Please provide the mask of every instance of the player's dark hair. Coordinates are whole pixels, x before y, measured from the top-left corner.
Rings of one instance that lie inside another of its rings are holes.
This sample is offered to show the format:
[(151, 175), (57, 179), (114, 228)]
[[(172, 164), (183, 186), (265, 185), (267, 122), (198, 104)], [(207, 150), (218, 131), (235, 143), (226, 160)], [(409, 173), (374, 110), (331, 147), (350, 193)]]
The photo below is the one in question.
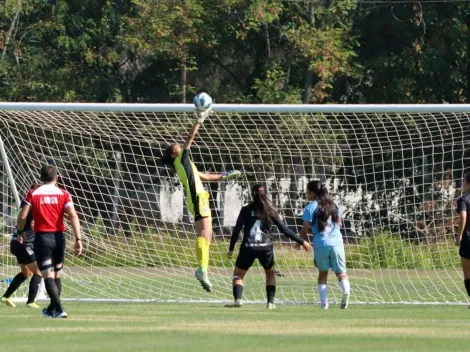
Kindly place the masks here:
[(331, 221), (334, 223), (338, 223), (339, 219), (337, 207), (333, 200), (330, 196), (326, 186), (317, 180), (312, 180), (307, 185), (307, 189), (311, 192), (315, 193), (317, 202), (318, 202), (318, 207), (314, 215), (314, 216), (318, 222), (318, 224), (320, 231), (323, 231), (326, 227), (329, 218), (331, 217)]
[(255, 184), (251, 189), (251, 194), (253, 199), (251, 205), (256, 214), (260, 216), (263, 223), (267, 224), (271, 219), (276, 218), (280, 218), (277, 211), (272, 204), (272, 202), (268, 199), (266, 194), (265, 187), (260, 184)]
[(159, 164), (162, 166), (173, 166), (174, 159), (172, 157), (173, 149), (176, 144), (172, 144), (167, 147), (162, 155), (162, 156), (159, 161)]
[(46, 164), (41, 168), (40, 177), (41, 182), (45, 183), (49, 183), (55, 181), (57, 176), (57, 170), (55, 166)]

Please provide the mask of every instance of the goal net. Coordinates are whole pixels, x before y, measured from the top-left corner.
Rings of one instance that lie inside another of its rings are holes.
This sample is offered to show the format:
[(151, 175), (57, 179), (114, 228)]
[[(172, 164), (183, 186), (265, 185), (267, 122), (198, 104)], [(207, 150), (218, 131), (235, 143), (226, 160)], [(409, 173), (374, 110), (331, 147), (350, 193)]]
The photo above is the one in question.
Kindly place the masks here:
[[(300, 231), (306, 183), (313, 178), (323, 180), (341, 207), (344, 218), (343, 234), (354, 303), (466, 303), (454, 234), (456, 227), (455, 200), (460, 195), (463, 172), (469, 165), (470, 105), (353, 106), (349, 105), (314, 106), (258, 105), (216, 105), (214, 114), (205, 122), (191, 150), (193, 160), (201, 172), (241, 170), (244, 175), (236, 181), (205, 183), (211, 197), (214, 232), (209, 271), (214, 288), (210, 294), (203, 291), (194, 277), (196, 265), (194, 224), (185, 207), (183, 190), (172, 170), (157, 166), (157, 159), (169, 143), (182, 143), (195, 118), (191, 105), (73, 104), (44, 104), (0, 103), (1, 180), (0, 279), (6, 282), (18, 272), (15, 261), (9, 252), (9, 238), (14, 228), (18, 197), (22, 197), (37, 178), (41, 163), (56, 164), (60, 174), (60, 184), (72, 193), (83, 227), (84, 251), (82, 258), (73, 257), (74, 240), (68, 230), (69, 243), (63, 282), (65, 299), (124, 301), (223, 301), (232, 299), (231, 281), (234, 262), (226, 258), (231, 231), (242, 205), (248, 201), (250, 184), (265, 183), (271, 198), (289, 227)], [(276, 234), (277, 301), (290, 302), (318, 302), (316, 272), (311, 254), (300, 250), (284, 236)], [(264, 301), (265, 283), (263, 270), (256, 264), (247, 274), (244, 300)], [(341, 293), (336, 278), (330, 274), (330, 301), (340, 301)], [(25, 296), (25, 287), (16, 297)]]

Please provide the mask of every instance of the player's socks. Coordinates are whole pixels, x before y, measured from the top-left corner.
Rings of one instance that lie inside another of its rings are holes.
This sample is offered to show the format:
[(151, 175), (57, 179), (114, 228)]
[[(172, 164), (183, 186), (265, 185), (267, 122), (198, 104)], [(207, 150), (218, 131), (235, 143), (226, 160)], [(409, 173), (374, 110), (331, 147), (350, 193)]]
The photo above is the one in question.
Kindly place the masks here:
[(270, 286), (266, 286), (267, 301), (268, 305), (270, 303), (274, 304), (274, 299), (276, 291), (276, 286), (274, 285), (268, 285)]
[(345, 294), (349, 295), (350, 293), (350, 284), (348, 279), (345, 279), (340, 281), (340, 286), (342, 290), (343, 294)]
[(465, 287), (468, 295), (470, 298), (470, 279), (466, 279), (468, 280), (464, 280)]
[(59, 291), (54, 279), (52, 278), (46, 278), (45, 281), (45, 285), (46, 291), (51, 300), (51, 303), (50, 308), (51, 308), (57, 312), (63, 311), (61, 304), (59, 295)]
[(207, 246), (207, 242), (205, 238), (199, 236), (196, 240), (196, 255), (199, 267), (199, 269), (203, 272), (207, 272), (209, 253), (209, 247)]
[(242, 285), (240, 285), (236, 284), (238, 285), (233, 285), (233, 293), (234, 301), (229, 303), (225, 304), (225, 307), (229, 307), (231, 308), (236, 307), (238, 308), (243, 306), (242, 296), (243, 294), (243, 290), (244, 286)]
[(340, 308), (343, 309), (349, 308), (348, 307), (349, 303), (350, 291), (350, 284), (348, 279), (345, 279), (340, 281), (340, 286), (342, 290), (343, 294), (343, 298), (342, 299)]
[(233, 293), (234, 299), (235, 301), (243, 299), (242, 298), (244, 286), (242, 285), (233, 285)]
[(196, 278), (199, 280), (204, 290), (211, 293), (211, 288), (212, 286), (210, 282), (209, 282), (207, 269), (209, 264), (209, 252), (210, 242), (206, 240), (206, 239), (202, 237), (198, 237), (196, 240), (196, 254), (199, 266), (195, 273)]
[[(202, 261), (201, 270), (205, 271), (207, 271), (207, 269), (209, 265), (209, 255), (211, 242), (206, 240), (205, 241), (205, 245), (203, 249), (202, 256)], [(204, 269), (205, 267), (205, 270)]]
[(327, 284), (318, 284), (318, 289), (320, 297), (321, 307), (324, 309), (328, 309), (323, 307), (328, 307), (328, 299), (327, 301), (328, 289)]
[(61, 296), (62, 288), (61, 282), (61, 278), (59, 277), (60, 278), (56, 278), (54, 279), (58, 289), (59, 293), (59, 297)]
[(6, 291), (4, 295), (5, 298), (9, 298), (19, 287), (23, 282), (27, 280), (27, 279), (22, 273), (18, 273), (13, 279)]
[(42, 277), (38, 275), (34, 274), (30, 281), (29, 288), (27, 304), (31, 304), (35, 302), (37, 294), (38, 294), (40, 284), (41, 284)]

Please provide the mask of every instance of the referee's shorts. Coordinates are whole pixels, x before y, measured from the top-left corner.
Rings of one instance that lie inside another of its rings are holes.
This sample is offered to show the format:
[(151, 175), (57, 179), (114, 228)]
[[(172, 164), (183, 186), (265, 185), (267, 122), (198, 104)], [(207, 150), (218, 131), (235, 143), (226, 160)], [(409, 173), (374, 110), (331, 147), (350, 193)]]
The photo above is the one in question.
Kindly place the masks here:
[(60, 271), (62, 269), (65, 258), (66, 245), (64, 233), (62, 232), (37, 232), (35, 237), (34, 248), (38, 265), (41, 271), (46, 271), (52, 268), (56, 271)]

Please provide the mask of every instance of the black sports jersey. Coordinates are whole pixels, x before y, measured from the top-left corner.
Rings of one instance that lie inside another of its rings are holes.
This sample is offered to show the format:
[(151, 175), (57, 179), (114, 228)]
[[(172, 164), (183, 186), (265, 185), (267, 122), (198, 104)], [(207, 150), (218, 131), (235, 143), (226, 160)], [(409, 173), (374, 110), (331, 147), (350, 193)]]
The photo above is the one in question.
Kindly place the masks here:
[(459, 213), (463, 211), (467, 211), (467, 216), (466, 223), (460, 245), (459, 254), (462, 258), (470, 259), (470, 191), (461, 196), (458, 200), (457, 205), (457, 212)]
[(467, 214), (466, 225), (463, 233), (463, 237), (469, 237), (470, 239), (470, 192), (468, 192), (464, 194), (458, 199), (457, 206), (457, 212), (459, 213), (466, 210)]
[(231, 238), (229, 250), (233, 251), (241, 230), (244, 227), (244, 234), (242, 242), (242, 246), (254, 248), (258, 248), (272, 246), (272, 237), (271, 228), (273, 224), (284, 234), (299, 244), (303, 244), (304, 240), (298, 236), (291, 230), (278, 218), (273, 218), (267, 223), (265, 223), (255, 215), (256, 213), (251, 204), (242, 208), (240, 212), (234, 229)]
[[(24, 234), (25, 238), (23, 243), (33, 243), (35, 238), (35, 235), (31, 225), (32, 225), (33, 217), (32, 211), (30, 211), (27, 216), (26, 222), (24, 228)], [(12, 237), (13, 240), (17, 240), (17, 234), (16, 229)], [(21, 204), (21, 209), (27, 204), (24, 200), (23, 200)]]

